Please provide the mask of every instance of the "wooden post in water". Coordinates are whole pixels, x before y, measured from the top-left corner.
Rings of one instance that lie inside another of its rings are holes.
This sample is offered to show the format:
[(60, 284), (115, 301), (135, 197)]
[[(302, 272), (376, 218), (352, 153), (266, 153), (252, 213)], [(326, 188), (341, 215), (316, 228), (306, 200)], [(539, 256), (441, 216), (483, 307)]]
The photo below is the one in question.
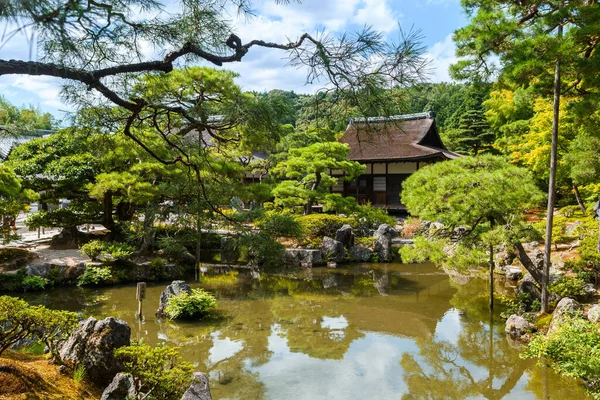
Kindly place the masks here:
[(138, 316), (139, 320), (143, 320), (142, 308), (142, 304), (146, 294), (146, 283), (144, 282), (139, 282), (137, 283), (136, 292), (136, 298), (138, 302)]

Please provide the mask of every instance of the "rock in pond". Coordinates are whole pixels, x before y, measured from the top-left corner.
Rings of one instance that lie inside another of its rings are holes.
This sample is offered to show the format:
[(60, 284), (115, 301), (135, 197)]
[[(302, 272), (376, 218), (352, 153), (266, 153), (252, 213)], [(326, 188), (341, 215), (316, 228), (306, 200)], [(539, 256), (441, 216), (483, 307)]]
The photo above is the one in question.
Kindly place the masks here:
[(362, 262), (367, 262), (371, 261), (373, 252), (368, 248), (363, 246), (357, 245), (355, 245), (350, 248), (350, 252), (352, 260)]
[(212, 396), (210, 391), (209, 382), (207, 375), (203, 373), (197, 372), (193, 374), (193, 380), (190, 386), (187, 390), (182, 396), (181, 400), (212, 400)]
[(286, 249), (284, 256), (285, 262), (296, 265), (300, 265), (306, 268), (310, 268), (314, 265), (318, 265), (323, 263), (323, 258), (322, 253), (320, 249)]
[(341, 242), (345, 248), (350, 249), (354, 244), (354, 236), (352, 227), (348, 224), (346, 224), (336, 231), (336, 235), (335, 240)]
[(513, 314), (507, 319), (505, 327), (505, 333), (510, 336), (511, 339), (520, 339), (531, 332), (534, 326), (526, 319), (524, 317)]
[(164, 289), (160, 296), (159, 307), (155, 315), (161, 317), (165, 315), (165, 310), (168, 305), (169, 299), (172, 296), (176, 296), (185, 293), (192, 294), (191, 289), (189, 285), (185, 283), (185, 281), (178, 280), (174, 281)]
[(101, 396), (101, 400), (114, 400), (135, 399), (137, 395), (135, 388), (135, 384), (133, 378), (131, 374), (118, 373), (113, 379), (111, 383), (106, 387)]
[(79, 327), (73, 332), (60, 349), (60, 357), (64, 363), (73, 369), (82, 365), (86, 371), (86, 375), (92, 382), (102, 386), (107, 385), (117, 373), (122, 372), (122, 365), (114, 356), (114, 350), (124, 346), (130, 346), (131, 329), (125, 322), (111, 317), (101, 320), (91, 317), (79, 323)]
[(580, 303), (573, 299), (566, 297), (561, 299), (554, 310), (552, 319), (547, 333), (548, 335), (555, 331), (560, 325), (563, 321), (566, 316), (573, 316), (578, 314), (582, 311), (582, 307)]
[(376, 231), (374, 235), (376, 240), (374, 249), (378, 256), (380, 262), (392, 261), (393, 257), (391, 249), (392, 249), (392, 240), (398, 236), (398, 232), (393, 228), (386, 224), (381, 224)]
[(341, 242), (329, 237), (325, 236), (323, 239), (322, 247), (322, 251), (328, 261), (343, 262), (345, 257), (345, 253), (344, 246)]
[(588, 311), (587, 316), (588, 320), (595, 323), (600, 321), (600, 305), (593, 305)]

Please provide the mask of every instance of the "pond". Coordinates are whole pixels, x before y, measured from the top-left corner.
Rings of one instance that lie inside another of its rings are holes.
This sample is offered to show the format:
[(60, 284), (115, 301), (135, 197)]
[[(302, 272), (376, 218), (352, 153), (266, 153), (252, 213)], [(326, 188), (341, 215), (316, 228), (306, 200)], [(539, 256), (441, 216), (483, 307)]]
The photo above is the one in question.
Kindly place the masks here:
[(183, 357), (208, 374), (214, 399), (501, 399), (580, 399), (586, 396), (577, 382), (558, 377), (547, 368), (537, 366), (534, 360), (520, 360), (518, 349), (512, 347), (505, 337), (502, 322), (497, 315), (491, 320), (487, 307), (487, 282), (474, 280), (462, 285), (454, 282), (445, 274), (431, 265), (359, 265), (341, 269), (315, 269), (294, 274), (268, 275), (245, 272), (206, 276), (203, 283), (191, 284), (216, 294), (224, 318), (200, 323), (176, 323), (157, 320), (154, 316), (164, 284), (149, 286), (145, 303), (145, 322), (136, 321), (135, 285), (89, 289), (77, 288), (59, 288), (40, 294), (27, 296), (27, 300), (56, 308), (78, 311), (85, 316), (114, 316), (127, 321), (132, 328), (132, 337), (150, 344), (165, 343), (180, 346)]

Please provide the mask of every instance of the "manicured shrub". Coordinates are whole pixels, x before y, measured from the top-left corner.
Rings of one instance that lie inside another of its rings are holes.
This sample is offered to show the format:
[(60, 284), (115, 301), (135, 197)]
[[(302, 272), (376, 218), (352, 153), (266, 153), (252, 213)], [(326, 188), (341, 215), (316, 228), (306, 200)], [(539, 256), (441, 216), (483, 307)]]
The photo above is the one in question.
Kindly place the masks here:
[(88, 257), (93, 261), (97, 260), (97, 257), (102, 254), (105, 248), (105, 243), (99, 240), (93, 240), (81, 246), (79, 250), (84, 255)]
[(115, 350), (115, 356), (122, 362), (125, 371), (133, 376), (137, 393), (151, 393), (153, 399), (170, 400), (179, 400), (191, 382), (194, 368), (191, 363), (180, 361), (181, 357), (175, 348), (164, 346), (153, 347), (137, 344), (139, 345), (126, 346)]
[(585, 281), (578, 277), (562, 276), (557, 280), (551, 283), (548, 288), (549, 292), (559, 295), (561, 297), (574, 297), (582, 295), (585, 293), (583, 287), (585, 285)]
[(32, 291), (43, 290), (46, 286), (48, 283), (48, 279), (42, 277), (34, 276), (27, 276), (23, 279), (22, 284), (22, 286), (25, 291)]
[(214, 296), (200, 289), (192, 289), (192, 294), (185, 293), (185, 292), (179, 295), (170, 297), (165, 312), (169, 319), (192, 318), (201, 317), (216, 308), (217, 303)]
[(311, 238), (321, 238), (325, 236), (335, 237), (336, 231), (346, 224), (349, 224), (356, 228), (356, 220), (353, 218), (327, 214), (311, 214), (298, 217), (296, 218), (301, 227), (304, 234), (305, 235)]
[(574, 216), (579, 207), (574, 205), (570, 205), (564, 207), (559, 210), (559, 214), (560, 214), (565, 217), (570, 218)]
[(112, 282), (113, 278), (112, 270), (110, 266), (90, 266), (85, 269), (84, 273), (80, 276), (78, 282), (78, 286), (93, 285), (99, 285), (97, 284)]
[(296, 238), (300, 238), (302, 235), (302, 229), (299, 223), (291, 216), (286, 215), (272, 214), (259, 223), (259, 228), (273, 237)]
[(66, 311), (52, 310), (46, 308), (42, 306), (31, 306), (26, 302), (20, 299), (8, 296), (0, 296), (0, 325), (2, 328), (0, 331), (0, 355), (12, 345), (24, 339), (38, 340), (45, 344), (49, 347), (51, 354), (56, 357), (58, 356), (56, 345), (59, 341), (65, 339), (77, 325), (78, 317), (76, 313)]

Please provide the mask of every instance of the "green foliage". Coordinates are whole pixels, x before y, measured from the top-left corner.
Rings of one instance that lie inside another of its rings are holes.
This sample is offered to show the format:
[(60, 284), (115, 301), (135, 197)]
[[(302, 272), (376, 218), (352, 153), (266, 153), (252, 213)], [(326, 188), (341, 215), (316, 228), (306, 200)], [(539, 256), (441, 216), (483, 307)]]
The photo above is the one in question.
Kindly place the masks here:
[(450, 265), (458, 267), (480, 266), (485, 265), (484, 251), (490, 244), (495, 245), (505, 243), (510, 245), (519, 242), (527, 230), (527, 226), (522, 224), (523, 214), (527, 207), (536, 205), (542, 199), (541, 192), (534, 184), (532, 176), (527, 170), (510, 164), (500, 157), (489, 155), (481, 155), (474, 157), (464, 157), (427, 166), (412, 174), (403, 184), (402, 199), (411, 215), (417, 216), (423, 220), (438, 221), (444, 225), (435, 232), (437, 237), (451, 238), (458, 241), (459, 245), (446, 262)]
[(73, 381), (77, 384), (82, 384), (85, 380), (87, 373), (86, 374), (86, 369), (84, 365), (79, 365), (74, 369), (73, 374)]
[(578, 209), (578, 207), (574, 205), (570, 205), (562, 208), (558, 211), (561, 215), (567, 218), (569, 218), (573, 217)]
[(100, 240), (93, 240), (87, 243), (86, 243), (80, 247), (80, 253), (88, 257), (93, 261), (96, 261), (98, 256), (103, 253), (105, 247), (105, 243)]
[(302, 228), (295, 218), (287, 215), (272, 214), (259, 223), (258, 227), (268, 234), (276, 238), (280, 237), (287, 238), (294, 238), (299, 239), (302, 235)]
[(95, 285), (113, 282), (113, 277), (112, 268), (109, 266), (88, 266), (78, 280), (78, 286)]
[(164, 267), (166, 264), (165, 262), (162, 258), (159, 257), (155, 258), (150, 262), (149, 267), (150, 276), (152, 280), (160, 280), (164, 278)]
[(261, 232), (257, 234), (246, 234), (241, 236), (239, 240), (240, 247), (247, 249), (248, 258), (250, 262), (261, 266), (266, 270), (273, 270), (279, 268), (283, 265), (284, 255), (285, 250), (284, 246), (277, 242), (272, 236), (265, 232)]
[(186, 247), (178, 240), (174, 237), (170, 236), (163, 236), (158, 239), (157, 244), (159, 249), (162, 250), (163, 254), (168, 257), (176, 259), (183, 253), (187, 251)]
[(110, 254), (112, 258), (121, 259), (127, 259), (133, 252), (134, 248), (126, 243), (114, 242), (107, 243), (100, 240), (93, 240), (80, 247), (80, 252), (88, 257), (92, 260), (95, 261), (99, 255), (106, 253)]
[(553, 282), (549, 285), (548, 290), (551, 293), (557, 294), (561, 297), (574, 297), (579, 296), (585, 294), (583, 287), (585, 285), (585, 281), (578, 277), (566, 276), (561, 276), (560, 278)]
[(591, 395), (596, 399), (600, 398), (600, 333), (596, 324), (577, 316), (564, 316), (562, 322), (557, 329), (548, 335), (536, 335), (520, 357), (525, 358), (538, 358), (540, 363), (550, 360), (552, 368), (560, 374), (570, 377), (583, 379)]
[(46, 285), (49, 283), (48, 279), (41, 277), (28, 275), (23, 279), (22, 284), (24, 291), (36, 291), (45, 289)]
[(168, 318), (172, 320), (186, 318), (201, 318), (216, 308), (217, 302), (215, 297), (201, 289), (192, 289), (191, 295), (185, 292), (178, 295), (170, 297), (165, 312)]
[(153, 347), (141, 344), (126, 346), (115, 350), (115, 357), (123, 363), (125, 372), (132, 374), (137, 391), (141, 393), (151, 393), (153, 399), (168, 400), (179, 400), (190, 384), (194, 368), (192, 364), (180, 361), (181, 357), (175, 348), (160, 345)]
[(336, 231), (346, 224), (356, 226), (356, 220), (353, 218), (328, 214), (312, 214), (298, 217), (296, 218), (301, 227), (304, 235), (310, 238), (323, 238), (324, 236), (335, 237)]
[(26, 202), (37, 200), (39, 197), (35, 192), (22, 186), (22, 181), (17, 176), (13, 170), (4, 164), (0, 164), (0, 235), (2, 235), (5, 242), (8, 242), (11, 238), (12, 233), (9, 226), (5, 223), (4, 218), (9, 217), (16, 217), (18, 213), (26, 209)]
[(347, 160), (349, 149), (347, 144), (336, 142), (318, 142), (305, 147), (290, 149), (288, 158), (280, 162), (273, 170), (273, 174), (285, 179), (274, 188), (273, 193), (275, 198), (274, 203), (276, 208), (291, 209), (305, 207), (305, 213), (309, 214), (312, 212), (311, 207), (314, 202), (319, 201), (327, 194), (329, 188), (337, 182), (337, 178), (333, 178), (329, 173), (332, 170), (340, 170), (345, 172), (344, 180), (354, 179), (364, 171), (364, 166), (356, 162)]
[(421, 235), (416, 237), (415, 237), (413, 246), (402, 246), (400, 249), (400, 255), (403, 263), (421, 263), (429, 261), (439, 265), (447, 258), (444, 248), (448, 243), (444, 240), (435, 239), (431, 238), (429, 239)]
[(489, 151), (495, 139), (495, 135), (486, 120), (483, 110), (479, 109), (471, 109), (461, 115), (458, 128), (447, 131), (444, 136), (445, 141), (449, 144), (452, 150), (465, 154), (476, 155), (482, 152)]
[(78, 317), (76, 313), (65, 311), (51, 310), (41, 306), (31, 306), (26, 302), (17, 298), (6, 296), (0, 296), (0, 325), (2, 329), (0, 332), (0, 355), (13, 344), (25, 339), (39, 340), (48, 346), (52, 355), (55, 357), (59, 356), (56, 345), (60, 340), (64, 340), (77, 325)]
[[(502, 318), (507, 319), (513, 314), (520, 315), (527, 311), (527, 304), (531, 303), (530, 293), (521, 293), (515, 297), (499, 296), (498, 297), (504, 309), (502, 310), (500, 314)], [(539, 307), (540, 305), (538, 300), (535, 308), (531, 307), (533, 311), (539, 311)]]
[(263, 207), (258, 207), (253, 209), (245, 211), (240, 212), (236, 212), (229, 215), (232, 219), (240, 223), (247, 223), (254, 222), (261, 219), (265, 217), (265, 211)]

